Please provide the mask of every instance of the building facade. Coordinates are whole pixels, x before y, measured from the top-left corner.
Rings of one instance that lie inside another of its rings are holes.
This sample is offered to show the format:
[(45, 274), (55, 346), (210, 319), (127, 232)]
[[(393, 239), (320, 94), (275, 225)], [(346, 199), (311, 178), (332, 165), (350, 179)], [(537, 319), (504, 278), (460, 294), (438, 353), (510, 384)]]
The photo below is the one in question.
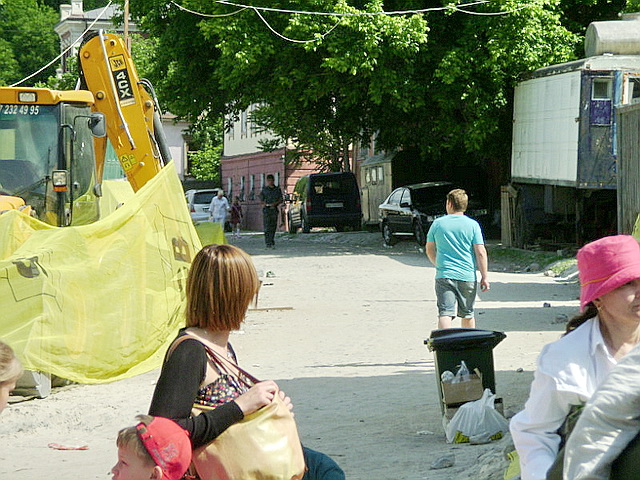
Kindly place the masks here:
[[(317, 165), (307, 162), (297, 163), (292, 161), (286, 145), (282, 145), (272, 151), (266, 152), (261, 150), (261, 141), (274, 141), (275, 137), (268, 132), (260, 131), (250, 120), (251, 107), (246, 111), (242, 112), (225, 133), (223, 155), (221, 159), (221, 179), (222, 187), (231, 202), (237, 195), (243, 207), (244, 218), (242, 228), (248, 230), (259, 230), (263, 229), (262, 208), (259, 195), (266, 182), (266, 176), (270, 174), (274, 175), (276, 185), (280, 186), (284, 194), (292, 193), (297, 180), (307, 174), (317, 172)], [(281, 209), (278, 226), (281, 231), (286, 229), (286, 204)]]

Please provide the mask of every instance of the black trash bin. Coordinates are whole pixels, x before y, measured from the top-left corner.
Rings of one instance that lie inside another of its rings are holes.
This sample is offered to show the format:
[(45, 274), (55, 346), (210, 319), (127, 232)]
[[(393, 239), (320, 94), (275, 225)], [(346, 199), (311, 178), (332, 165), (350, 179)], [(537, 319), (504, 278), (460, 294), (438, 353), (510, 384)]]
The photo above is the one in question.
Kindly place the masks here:
[[(493, 348), (507, 336), (503, 332), (475, 329), (452, 328), (432, 331), (430, 338), (424, 341), (430, 350), (434, 352), (436, 376), (439, 398), (443, 399), (441, 380), (442, 373), (448, 370), (455, 373), (463, 360), (471, 373), (477, 368), (482, 374), (483, 389), (489, 388), (492, 392), (496, 394), (494, 365), (493, 358)], [(440, 401), (443, 414), (445, 411), (445, 405)]]

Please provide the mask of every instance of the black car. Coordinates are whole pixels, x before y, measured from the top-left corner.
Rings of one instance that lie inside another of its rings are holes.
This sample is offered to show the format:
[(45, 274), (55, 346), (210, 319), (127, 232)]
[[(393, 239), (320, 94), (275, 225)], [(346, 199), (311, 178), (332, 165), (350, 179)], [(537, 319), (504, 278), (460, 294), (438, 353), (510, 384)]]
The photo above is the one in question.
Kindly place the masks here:
[[(413, 236), (419, 245), (425, 246), (427, 233), (431, 225), (436, 218), (446, 215), (446, 196), (455, 186), (449, 182), (428, 182), (396, 188), (379, 207), (380, 221), (380, 228), (386, 245), (394, 245), (399, 238), (404, 236), (409, 237)], [(479, 207), (474, 199), (470, 197), (469, 206), (466, 214), (482, 223), (482, 220), (486, 220), (487, 210)]]
[(360, 229), (362, 216), (360, 195), (354, 174), (349, 172), (334, 172), (306, 175), (299, 179), (294, 188), (294, 192), (289, 199), (290, 203), (288, 215), (289, 233), (296, 233), (299, 227), (305, 233), (309, 232), (312, 227), (334, 227), (339, 231), (343, 231), (345, 227)]

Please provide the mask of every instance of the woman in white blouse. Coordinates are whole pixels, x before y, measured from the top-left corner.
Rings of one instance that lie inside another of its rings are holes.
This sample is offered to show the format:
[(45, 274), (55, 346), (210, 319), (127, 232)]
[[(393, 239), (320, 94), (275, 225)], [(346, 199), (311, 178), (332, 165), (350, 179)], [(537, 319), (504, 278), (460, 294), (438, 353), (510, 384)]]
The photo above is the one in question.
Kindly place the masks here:
[(563, 442), (559, 430), (572, 409), (584, 405), (618, 361), (640, 342), (640, 245), (632, 236), (620, 235), (603, 238), (586, 245), (577, 253), (581, 289), (581, 313), (567, 324), (567, 333), (560, 339), (544, 347), (540, 354), (529, 398), (523, 410), (512, 418), (510, 427), (514, 442), (519, 455), (522, 480), (545, 480)]

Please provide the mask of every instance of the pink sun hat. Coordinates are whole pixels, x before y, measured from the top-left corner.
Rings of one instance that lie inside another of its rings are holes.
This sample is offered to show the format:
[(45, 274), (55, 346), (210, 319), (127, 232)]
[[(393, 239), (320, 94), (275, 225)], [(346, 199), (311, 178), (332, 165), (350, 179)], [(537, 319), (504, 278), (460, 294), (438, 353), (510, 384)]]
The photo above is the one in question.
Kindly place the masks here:
[(629, 235), (616, 235), (602, 238), (587, 244), (578, 251), (577, 258), (581, 290), (580, 295), (581, 311), (584, 311), (587, 305), (597, 298), (616, 289), (632, 280), (640, 278), (640, 245), (636, 239)]

